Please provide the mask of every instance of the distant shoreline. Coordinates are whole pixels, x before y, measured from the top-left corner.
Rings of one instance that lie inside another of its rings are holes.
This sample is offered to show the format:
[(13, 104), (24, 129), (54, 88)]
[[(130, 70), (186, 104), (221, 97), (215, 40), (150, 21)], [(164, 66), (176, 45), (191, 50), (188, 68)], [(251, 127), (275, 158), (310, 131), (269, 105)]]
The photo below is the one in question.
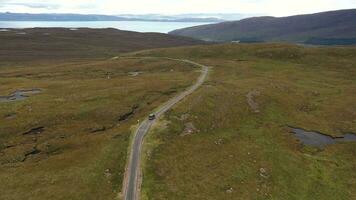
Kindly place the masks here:
[(114, 29), (131, 31), (140, 32), (150, 32), (167, 33), (174, 30), (193, 26), (211, 24), (206, 22), (168, 22), (146, 21), (6, 21), (0, 20), (0, 29), (15, 29), (38, 28), (88, 28), (97, 29), (114, 28)]
[(72, 22), (79, 21), (132, 21), (155, 22), (186, 22), (193, 23), (200, 22), (207, 23), (222, 22), (227, 20), (223, 20), (225, 19), (214, 17), (187, 16), (182, 17), (174, 16), (151, 16), (147, 15), (137, 16), (129, 16), (101, 15), (91, 14), (87, 15), (79, 14), (40, 14), (18, 13), (0, 13), (0, 21), (46, 21), (57, 22), (68, 21)]
[(149, 20), (62, 20), (64, 21), (56, 20), (0, 20), (0, 22), (153, 22), (172, 23), (209, 23), (213, 24), (214, 23), (219, 23), (215, 21), (176, 21), (171, 21)]

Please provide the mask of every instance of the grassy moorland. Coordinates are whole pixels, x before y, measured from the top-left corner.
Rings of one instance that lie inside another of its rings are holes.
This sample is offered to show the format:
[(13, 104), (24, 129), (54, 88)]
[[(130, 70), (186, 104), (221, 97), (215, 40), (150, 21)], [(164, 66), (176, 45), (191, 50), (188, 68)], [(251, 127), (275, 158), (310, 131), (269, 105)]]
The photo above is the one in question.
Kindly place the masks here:
[[(0, 200), (25, 199), (114, 199), (120, 192), (132, 127), (155, 108), (180, 91), (191, 85), (199, 74), (191, 66), (164, 59), (145, 58), (141, 59), (119, 58), (113, 59), (110, 57), (122, 51), (106, 47), (97, 47), (90, 45), (85, 49), (85, 44), (74, 43), (76, 36), (66, 35), (66, 41), (73, 41), (72, 45), (65, 43), (54, 44), (59, 38), (48, 41), (40, 41), (30, 34), (20, 35), (17, 41), (14, 35), (12, 41), (19, 44), (18, 49), (5, 47), (14, 46), (8, 39), (10, 33), (0, 33), (0, 40), (6, 45), (1, 47), (0, 74), (0, 96), (6, 96), (17, 90), (42, 89), (39, 94), (30, 94), (28, 98), (20, 101), (6, 102), (0, 101)], [(54, 35), (64, 33), (50, 29), (43, 32), (50, 32)], [(100, 38), (108, 39), (97, 33), (95, 42), (100, 43)], [(82, 37), (92, 37), (91, 29), (88, 33), (82, 32)], [(119, 35), (110, 40), (120, 39)], [(31, 47), (39, 47), (31, 51)], [(61, 53), (64, 48), (69, 50)], [(81, 46), (80, 51), (75, 48)], [(160, 42), (164, 43), (165, 38)]]
[(112, 29), (93, 29), (83, 28), (77, 29), (55, 28), (36, 28), (32, 29), (7, 29), (7, 31), (0, 31), (0, 63), (26, 61), (33, 62), (35, 58), (43, 60), (85, 58), (106, 58), (111, 56), (115, 56), (119, 53), (129, 52), (147, 49), (169, 47), (203, 44), (201, 41), (188, 38), (158, 33), (142, 33)]
[(302, 145), (290, 132), (289, 126), (299, 127), (308, 130), (314, 130), (334, 136), (352, 132), (356, 134), (356, 47), (312, 48), (280, 44), (234, 45), (220, 45), (137, 52), (136, 55), (153, 56), (165, 56), (189, 59), (212, 67), (208, 82), (194, 94), (187, 98), (166, 115), (147, 139), (145, 150), (145, 166), (143, 178), (143, 199), (294, 199), (347, 200), (356, 199), (356, 150), (354, 142), (339, 143), (320, 149)]

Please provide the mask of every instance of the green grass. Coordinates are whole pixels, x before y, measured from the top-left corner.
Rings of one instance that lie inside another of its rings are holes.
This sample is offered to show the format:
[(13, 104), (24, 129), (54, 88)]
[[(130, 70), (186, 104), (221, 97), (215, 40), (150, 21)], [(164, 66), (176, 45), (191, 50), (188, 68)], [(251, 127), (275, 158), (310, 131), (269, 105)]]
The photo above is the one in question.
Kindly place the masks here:
[[(356, 133), (355, 117), (356, 87), (355, 48), (310, 48), (279, 44), (262, 44), (260, 45), (221, 45), (148, 51), (135, 53), (144, 56), (164, 56), (190, 59), (213, 67), (209, 79), (204, 86), (177, 106), (164, 117), (169, 122), (167, 128), (156, 133), (146, 140), (159, 141), (145, 165), (143, 181), (143, 190), (146, 199), (313, 199), (356, 199), (355, 150), (355, 143), (340, 143), (321, 149), (303, 146), (289, 132), (288, 125), (321, 132), (335, 136), (348, 132)], [(255, 113), (248, 105), (246, 95), (252, 90), (257, 90), (261, 93), (253, 98), (259, 106), (260, 113)], [(185, 124), (191, 122), (199, 131), (191, 135), (181, 136)], [(188, 119), (178, 120), (184, 114), (189, 114)], [(266, 173), (261, 175), (261, 168)]]

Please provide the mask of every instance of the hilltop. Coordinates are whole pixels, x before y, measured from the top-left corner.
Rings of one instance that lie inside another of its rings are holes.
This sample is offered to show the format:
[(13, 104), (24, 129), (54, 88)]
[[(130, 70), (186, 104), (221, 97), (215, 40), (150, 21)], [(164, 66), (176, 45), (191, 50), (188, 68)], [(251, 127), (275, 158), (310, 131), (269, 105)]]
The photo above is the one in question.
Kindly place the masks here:
[(356, 9), (351, 9), (349, 10), (342, 10), (325, 12), (313, 14), (301, 15), (285, 17), (259, 17), (249, 18), (237, 21), (224, 22), (216, 24), (206, 25), (181, 29), (170, 32), (170, 34), (175, 35), (186, 36), (211, 41), (230, 41), (253, 42), (267, 42), (274, 41), (313, 44), (356, 44)]

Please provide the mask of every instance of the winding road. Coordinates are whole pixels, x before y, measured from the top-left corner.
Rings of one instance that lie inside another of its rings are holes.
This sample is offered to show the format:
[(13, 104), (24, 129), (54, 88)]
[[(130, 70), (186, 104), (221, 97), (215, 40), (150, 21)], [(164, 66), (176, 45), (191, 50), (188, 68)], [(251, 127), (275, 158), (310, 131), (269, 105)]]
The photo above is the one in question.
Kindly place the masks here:
[[(128, 166), (126, 170), (125, 175), (123, 186), (123, 194), (124, 200), (138, 200), (139, 198), (141, 180), (140, 176), (141, 172), (140, 163), (142, 146), (145, 135), (147, 134), (150, 128), (157, 120), (150, 120), (146, 119), (140, 124), (135, 133), (130, 155)], [(207, 66), (188, 60), (165, 58), (166, 59), (182, 62), (201, 67), (202, 68), (201, 75), (193, 85), (183, 92), (168, 101), (155, 112), (156, 118), (158, 118), (167, 111), (184, 98), (192, 93), (201, 86), (206, 79), (208, 74), (209, 69)]]

